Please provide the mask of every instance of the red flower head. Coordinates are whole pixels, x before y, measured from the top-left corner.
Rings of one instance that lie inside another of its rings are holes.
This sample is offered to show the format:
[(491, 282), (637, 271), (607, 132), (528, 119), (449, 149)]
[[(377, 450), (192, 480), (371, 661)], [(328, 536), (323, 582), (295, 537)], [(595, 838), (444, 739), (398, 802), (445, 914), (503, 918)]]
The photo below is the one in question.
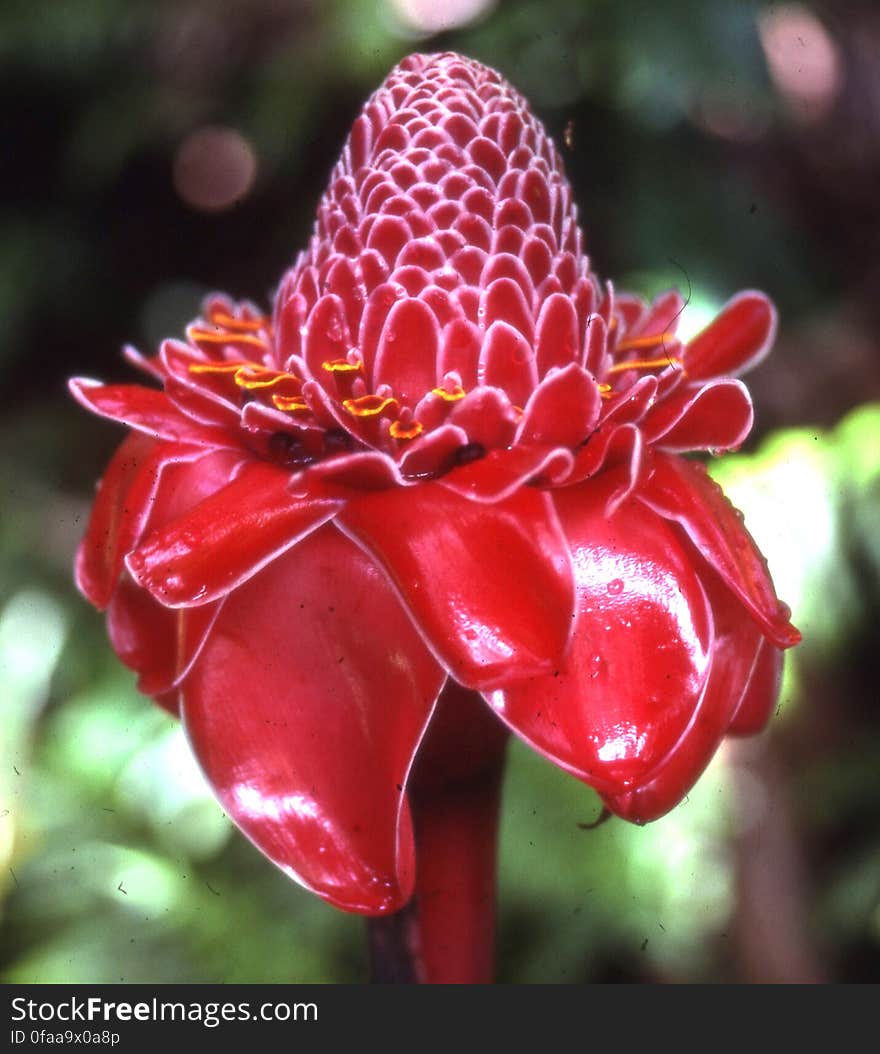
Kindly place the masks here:
[[(659, 817), (684, 797), (727, 732), (754, 732), (764, 724), (775, 700), (782, 650), (800, 639), (739, 516), (688, 451), (733, 449), (752, 426), (751, 398), (742, 383), (731, 378), (767, 353), (776, 327), (773, 307), (760, 292), (739, 293), (701, 334), (684, 345), (674, 334), (683, 299), (673, 291), (648, 304), (599, 284), (589, 266), (558, 152), (524, 101), (496, 72), (454, 54), (412, 56), (399, 65), (358, 117), (320, 205), (313, 240), (281, 282), (271, 314), (213, 295), (182, 341), (168, 340), (154, 359), (128, 353), (162, 388), (71, 382), (85, 407), (132, 427), (101, 483), (76, 568), (79, 587), (107, 616), (113, 648), (140, 675), (139, 688), (182, 716), (192, 747), (225, 809), (261, 850), (288, 873), (339, 907), (369, 914), (392, 912), (408, 900), (413, 887), (414, 849), (406, 782), (437, 703), (480, 692), (491, 719), (594, 788), (613, 812), (638, 823)], [(446, 755), (480, 753), (448, 705), (442, 723)]]

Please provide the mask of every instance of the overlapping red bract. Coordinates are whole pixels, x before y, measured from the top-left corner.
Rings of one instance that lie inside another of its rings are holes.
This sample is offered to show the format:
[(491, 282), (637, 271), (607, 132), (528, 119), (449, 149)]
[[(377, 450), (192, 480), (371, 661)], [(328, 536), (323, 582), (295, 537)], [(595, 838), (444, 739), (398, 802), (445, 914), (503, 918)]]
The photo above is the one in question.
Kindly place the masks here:
[(339, 907), (375, 915), (398, 909), (413, 890), (414, 849), (405, 782), (446, 678), (481, 694), (507, 726), (541, 753), (596, 788), (613, 811), (638, 823), (658, 817), (685, 796), (726, 733), (761, 728), (775, 700), (782, 650), (799, 640), (742, 520), (687, 451), (731, 449), (744, 440), (753, 421), (749, 393), (732, 375), (757, 362), (773, 342), (775, 311), (760, 292), (739, 293), (702, 334), (684, 345), (674, 334), (683, 299), (673, 291), (648, 304), (598, 283), (583, 252), (581, 231), (556, 149), (521, 97), (495, 72), (458, 55), (412, 56), (399, 65), (359, 116), (321, 202), (312, 242), (281, 282), (271, 315), (214, 295), (183, 341), (166, 341), (154, 359), (128, 353), (163, 389), (71, 382), (85, 407), (132, 427), (101, 483), (76, 568), (79, 587), (108, 617), (112, 643), (146, 692), (182, 716), (195, 752), (225, 809), (264, 853), (297, 879)]

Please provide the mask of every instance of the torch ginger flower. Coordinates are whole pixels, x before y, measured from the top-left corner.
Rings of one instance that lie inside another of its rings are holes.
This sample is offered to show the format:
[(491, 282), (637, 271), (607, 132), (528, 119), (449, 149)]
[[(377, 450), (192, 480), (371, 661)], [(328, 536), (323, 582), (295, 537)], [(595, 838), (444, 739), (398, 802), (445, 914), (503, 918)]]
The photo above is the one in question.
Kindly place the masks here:
[[(612, 813), (639, 823), (657, 818), (685, 797), (726, 733), (752, 733), (763, 727), (775, 700), (783, 650), (799, 640), (741, 517), (688, 452), (737, 448), (753, 424), (751, 397), (735, 375), (758, 361), (772, 345), (776, 314), (762, 293), (742, 292), (692, 341), (675, 337), (684, 300), (672, 291), (649, 304), (599, 284), (589, 266), (559, 154), (523, 99), (496, 72), (455, 54), (412, 55), (397, 67), (358, 117), (322, 200), (312, 241), (280, 283), (271, 315), (216, 294), (181, 340), (167, 340), (154, 358), (127, 353), (162, 389), (74, 380), (71, 388), (83, 406), (132, 428), (104, 475), (76, 565), (79, 588), (106, 615), (114, 649), (139, 674), (139, 688), (182, 717), (193, 750), (223, 806), (247, 836), (288, 874), (340, 908), (375, 916), (397, 911), (418, 891), (440, 892), (444, 908), (424, 908), (424, 933), (490, 931), (471, 897), (448, 890), (470, 868), (474, 889), (491, 892), (498, 779), (507, 729), (598, 792)], [(477, 963), (445, 970), (474, 978), (486, 973), (485, 951)], [(439, 952), (431, 978), (445, 976)]]

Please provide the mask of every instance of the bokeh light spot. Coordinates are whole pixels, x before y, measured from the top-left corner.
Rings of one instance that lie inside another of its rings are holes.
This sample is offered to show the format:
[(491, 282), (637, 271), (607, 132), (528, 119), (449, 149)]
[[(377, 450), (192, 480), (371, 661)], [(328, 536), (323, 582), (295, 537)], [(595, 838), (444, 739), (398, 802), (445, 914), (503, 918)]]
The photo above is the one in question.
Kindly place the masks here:
[(804, 122), (812, 122), (827, 114), (839, 91), (842, 78), (842, 64), (839, 48), (815, 14), (800, 4), (786, 4), (772, 7), (758, 18), (758, 30), (770, 76), (777, 90), (788, 104), (793, 115)]
[(392, 14), (405, 30), (421, 35), (429, 35), (463, 26), (488, 13), (495, 5), (496, 0), (387, 0)]
[(219, 126), (206, 126), (193, 131), (179, 146), (173, 162), (173, 182), (179, 197), (191, 207), (199, 211), (214, 212), (226, 210), (240, 203), (252, 189), (257, 174), (257, 158), (251, 143), (235, 129)]

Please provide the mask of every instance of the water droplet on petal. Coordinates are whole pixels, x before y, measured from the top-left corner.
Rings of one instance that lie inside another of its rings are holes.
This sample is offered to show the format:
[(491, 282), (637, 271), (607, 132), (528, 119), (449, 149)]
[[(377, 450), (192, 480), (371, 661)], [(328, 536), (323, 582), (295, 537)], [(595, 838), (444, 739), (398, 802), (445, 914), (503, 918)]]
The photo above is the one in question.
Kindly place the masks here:
[(607, 586), (608, 593), (614, 596), (618, 596), (623, 592), (624, 584), (622, 580), (618, 578), (610, 581)]
[(596, 679), (605, 668), (605, 663), (600, 654), (594, 654), (591, 658), (589, 663), (590, 679)]

